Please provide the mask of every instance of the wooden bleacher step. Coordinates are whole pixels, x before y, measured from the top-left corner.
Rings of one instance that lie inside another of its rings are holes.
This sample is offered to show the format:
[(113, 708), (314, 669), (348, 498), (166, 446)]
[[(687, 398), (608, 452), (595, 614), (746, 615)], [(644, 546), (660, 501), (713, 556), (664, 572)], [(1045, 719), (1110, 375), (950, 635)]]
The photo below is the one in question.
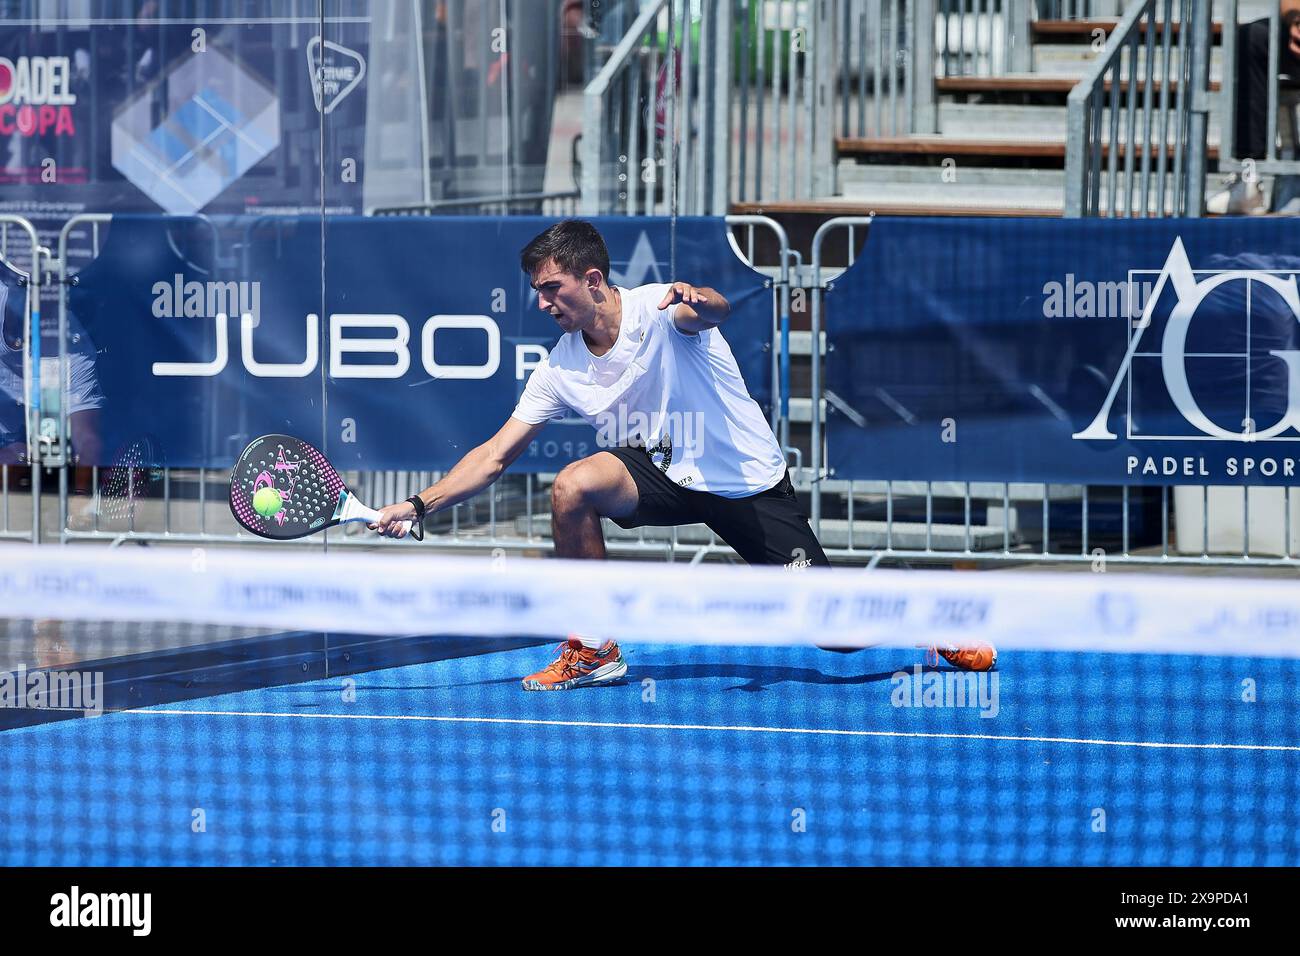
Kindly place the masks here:
[[(1055, 76), (1039, 74), (1006, 74), (986, 76), (958, 76), (935, 78), (936, 92), (952, 95), (1038, 95), (1066, 97), (1079, 81), (1078, 76)], [(1152, 82), (1152, 95), (1159, 95), (1164, 87), (1163, 80), (1157, 79)], [(1147, 84), (1145, 78), (1139, 78), (1135, 88), (1139, 95), (1145, 93)], [(1221, 86), (1220, 80), (1211, 80), (1209, 84), (1211, 91), (1217, 92)], [(1177, 93), (1178, 83), (1172, 80), (1169, 85), (1170, 95)], [(1108, 93), (1113, 84), (1108, 80), (1104, 85)], [(1121, 93), (1128, 91), (1126, 82), (1121, 87)]]
[[(836, 150), (842, 156), (871, 157), (878, 156), (924, 158), (933, 157), (957, 157), (999, 159), (1065, 160), (1066, 144), (1062, 141), (1039, 141), (1007, 140), (993, 138), (975, 139), (935, 136), (930, 137), (915, 136), (911, 137), (844, 137), (836, 139)], [(1122, 142), (1117, 145), (1118, 159), (1123, 160), (1131, 149), (1129, 144)], [(1153, 159), (1158, 158), (1160, 148), (1157, 143), (1145, 147), (1145, 152)], [(1208, 158), (1213, 161), (1218, 159), (1218, 146), (1211, 144), (1208, 148)], [(1104, 142), (1100, 150), (1104, 159), (1110, 155), (1110, 144)], [(1177, 150), (1171, 145), (1165, 147), (1166, 156), (1171, 160)], [(1139, 160), (1144, 149), (1140, 146), (1133, 151)]]
[[(1031, 27), (1034, 39), (1054, 43), (1076, 42), (1081, 43), (1092, 43), (1094, 30), (1101, 29), (1108, 38), (1120, 23), (1119, 18), (1095, 18), (1075, 20), (1036, 20)], [(1215, 21), (1211, 25), (1212, 35), (1216, 43), (1222, 39), (1222, 21)], [(1159, 22), (1155, 25), (1156, 41), (1163, 42), (1166, 23)], [(1176, 40), (1181, 32), (1181, 22), (1175, 22), (1170, 25), (1171, 40)], [(1140, 28), (1142, 35), (1147, 33), (1148, 25), (1144, 23)]]

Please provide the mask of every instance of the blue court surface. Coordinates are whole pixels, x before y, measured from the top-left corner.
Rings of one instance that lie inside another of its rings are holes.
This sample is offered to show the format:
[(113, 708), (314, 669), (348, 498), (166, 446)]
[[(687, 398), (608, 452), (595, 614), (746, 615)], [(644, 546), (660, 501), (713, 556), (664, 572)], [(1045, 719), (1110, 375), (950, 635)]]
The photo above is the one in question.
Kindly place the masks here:
[(533, 647), (380, 670), (343, 678), (200, 698), (141, 710), (16, 729), (0, 733), (0, 861), (7, 865), (313, 864), (594, 865), (1013, 864), (1024, 865), (1295, 865), (1300, 862), (1300, 727), (1296, 723), (1300, 661), (1004, 652), (998, 673), (995, 717), (989, 683), (984, 706), (902, 707), (897, 671), (913, 677), (922, 651), (874, 649), (841, 655), (810, 648), (626, 646), (630, 672), (621, 685), (561, 693), (524, 693), (518, 678), (551, 660), (552, 648)]

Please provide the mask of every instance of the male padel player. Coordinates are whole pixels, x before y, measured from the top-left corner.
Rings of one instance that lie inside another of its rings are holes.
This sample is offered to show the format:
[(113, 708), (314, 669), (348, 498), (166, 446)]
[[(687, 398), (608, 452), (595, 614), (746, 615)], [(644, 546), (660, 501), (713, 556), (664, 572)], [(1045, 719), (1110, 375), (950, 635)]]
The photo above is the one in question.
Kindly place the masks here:
[[(827, 568), (830, 564), (796, 501), (783, 454), (758, 404), (750, 397), (731, 350), (718, 329), (731, 311), (719, 292), (680, 281), (625, 289), (609, 284), (609, 257), (604, 240), (592, 224), (571, 219), (546, 229), (521, 251), (521, 265), (537, 292), (539, 307), (553, 316), (564, 335), (531, 375), (515, 411), (496, 435), (467, 454), (440, 481), (402, 503), (386, 506), (373, 527), (392, 537), (404, 534), (397, 523), (456, 505), (488, 487), (513, 463), (548, 422), (574, 412), (594, 426), (604, 450), (564, 467), (552, 486), (552, 536), (558, 558), (605, 558), (601, 519), (606, 516), (623, 528), (704, 523), (750, 564)], [(522, 681), (526, 690), (557, 690), (617, 681), (628, 669), (616, 642), (575, 634), (563, 646), (558, 660)], [(993, 650), (985, 645), (978, 649), (941, 648), (937, 651), (957, 667), (984, 669), (993, 664)]]

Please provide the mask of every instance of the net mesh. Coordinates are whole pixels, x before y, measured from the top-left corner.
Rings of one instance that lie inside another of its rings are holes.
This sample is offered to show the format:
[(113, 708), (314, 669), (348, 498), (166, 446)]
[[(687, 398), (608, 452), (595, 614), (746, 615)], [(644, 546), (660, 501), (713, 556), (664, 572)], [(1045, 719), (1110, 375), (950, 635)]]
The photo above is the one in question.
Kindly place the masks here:
[[(103, 552), (91, 548), (0, 551), (0, 590), (8, 607), (0, 681), (0, 861), (7, 865), (230, 864), (715, 864), (1295, 865), (1300, 859), (1297, 601), (1289, 581), (961, 572), (786, 572), (755, 568), (576, 565), (560, 561), (228, 551)], [(614, 684), (564, 693), (524, 693), (519, 680), (555, 659), (563, 621), (619, 641), (629, 672)], [(979, 640), (998, 644), (998, 669), (978, 674), (925, 664), (925, 647)], [(853, 635), (871, 648), (836, 654), (815, 645), (852, 643)]]

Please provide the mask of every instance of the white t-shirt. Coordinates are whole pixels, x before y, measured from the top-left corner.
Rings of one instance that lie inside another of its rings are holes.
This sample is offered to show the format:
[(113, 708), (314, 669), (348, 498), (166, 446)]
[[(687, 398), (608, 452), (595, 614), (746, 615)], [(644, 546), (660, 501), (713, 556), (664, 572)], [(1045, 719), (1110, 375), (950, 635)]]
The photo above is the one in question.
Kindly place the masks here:
[(735, 499), (771, 489), (785, 475), (785, 460), (759, 405), (750, 397), (731, 350), (717, 328), (693, 334), (682, 333), (672, 321), (677, 306), (657, 310), (670, 286), (654, 284), (621, 290), (622, 314), (618, 340), (604, 356), (593, 356), (579, 330), (565, 334), (531, 374), (512, 417), (528, 424), (539, 424), (575, 412), (597, 429), (597, 443), (604, 448), (638, 444), (650, 450), (652, 459), (670, 480), (684, 487)]

